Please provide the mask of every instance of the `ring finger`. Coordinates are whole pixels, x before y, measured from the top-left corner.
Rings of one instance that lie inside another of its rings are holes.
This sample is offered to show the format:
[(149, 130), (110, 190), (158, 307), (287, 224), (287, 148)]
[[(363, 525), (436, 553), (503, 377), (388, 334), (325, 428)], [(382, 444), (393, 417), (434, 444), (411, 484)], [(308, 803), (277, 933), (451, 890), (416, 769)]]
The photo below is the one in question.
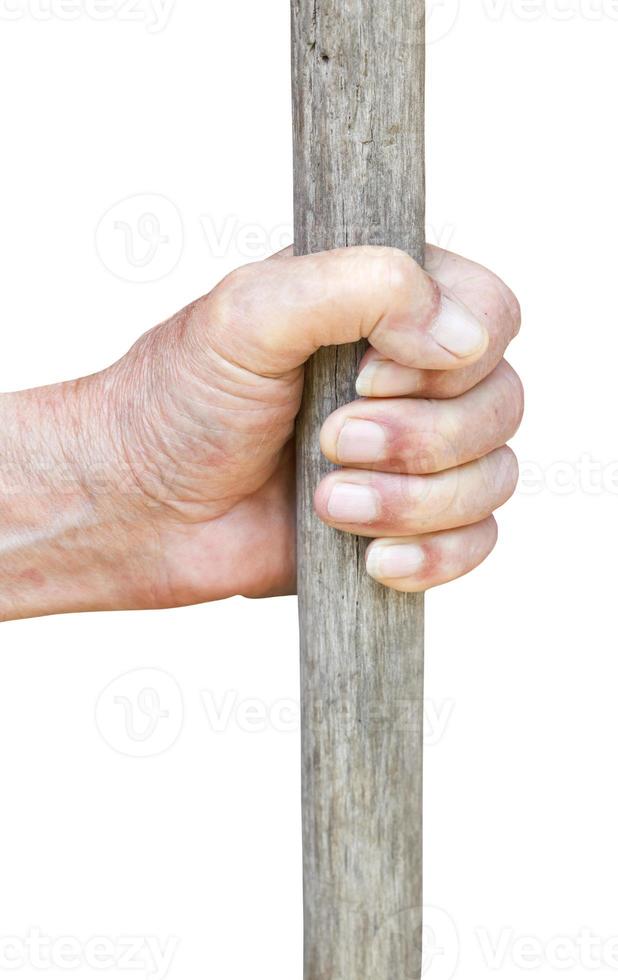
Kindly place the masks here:
[(315, 497), (316, 512), (325, 523), (344, 531), (362, 536), (407, 536), (460, 527), (481, 521), (506, 502), (514, 492), (518, 476), (517, 459), (508, 447), (502, 447), (479, 460), (439, 473), (426, 476), (414, 476), (345, 469), (330, 473), (318, 486)]

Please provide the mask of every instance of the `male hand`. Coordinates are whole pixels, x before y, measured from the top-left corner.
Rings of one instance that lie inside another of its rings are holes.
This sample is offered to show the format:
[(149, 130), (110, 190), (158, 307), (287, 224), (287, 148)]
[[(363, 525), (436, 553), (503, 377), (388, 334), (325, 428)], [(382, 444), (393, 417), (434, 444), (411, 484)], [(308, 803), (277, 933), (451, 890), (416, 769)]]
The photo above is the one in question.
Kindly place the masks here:
[(518, 303), (499, 278), (463, 258), (430, 247), (426, 273), (403, 252), (366, 246), (296, 258), (288, 252), (233, 272), (210, 293), (140, 339), (124, 358), (98, 375), (54, 387), (2, 396), (0, 404), (4, 477), (0, 493), (0, 542), (5, 558), (0, 576), (0, 615), (6, 618), (75, 610), (177, 606), (241, 594), (254, 597), (291, 593), (295, 588), (294, 422), (300, 406), (304, 363), (318, 347), (367, 339), (370, 344), (357, 383), (360, 398), (324, 420), (320, 446), (336, 469), (316, 487), (315, 506), (321, 519), (338, 530), (375, 539), (367, 552), (367, 574), (402, 592), (423, 590), (458, 577), (478, 565), (493, 548), (497, 535), (493, 514), (513, 493), (517, 479), (517, 460), (505, 445), (519, 426), (523, 409), (522, 385), (502, 355), (521, 325)]

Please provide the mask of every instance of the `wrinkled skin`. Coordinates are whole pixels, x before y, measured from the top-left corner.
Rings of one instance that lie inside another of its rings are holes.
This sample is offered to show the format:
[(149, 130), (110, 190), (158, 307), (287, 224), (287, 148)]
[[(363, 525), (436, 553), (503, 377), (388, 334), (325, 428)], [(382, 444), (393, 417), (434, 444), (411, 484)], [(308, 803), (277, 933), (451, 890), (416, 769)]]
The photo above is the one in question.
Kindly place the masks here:
[(519, 425), (523, 409), (522, 385), (502, 355), (521, 325), (518, 301), (501, 281), (481, 267), (451, 254), (430, 248), (426, 273), (405, 254), (393, 249), (356, 248), (296, 259), (289, 251), (232, 273), (209, 294), (142, 337), (121, 361), (91, 377), (57, 386), (1, 396), (3, 468), (0, 489), (0, 617), (9, 618), (82, 610), (180, 606), (239, 594), (254, 597), (293, 593), (295, 586), (293, 431), (301, 399), (304, 361), (320, 346), (369, 339), (358, 387), (363, 396), (325, 420), (320, 446), (330, 461), (339, 466), (315, 489), (317, 515), (337, 529), (375, 539), (368, 551), (368, 574), (403, 592), (429, 588), (467, 573), (487, 556), (497, 540), (493, 513), (513, 494), (518, 466), (506, 444)]

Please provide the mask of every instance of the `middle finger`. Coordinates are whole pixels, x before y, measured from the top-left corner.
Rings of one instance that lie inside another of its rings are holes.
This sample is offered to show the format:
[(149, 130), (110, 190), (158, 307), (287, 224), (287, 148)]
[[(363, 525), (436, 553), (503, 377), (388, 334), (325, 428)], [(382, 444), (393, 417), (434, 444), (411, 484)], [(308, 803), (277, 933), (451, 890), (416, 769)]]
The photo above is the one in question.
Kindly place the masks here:
[(423, 474), (440, 472), (480, 458), (505, 444), (516, 432), (522, 417), (524, 400), (521, 383), (512, 368), (504, 360), (490, 376), (466, 394), (447, 400), (403, 399), (367, 399), (354, 402), (339, 409), (326, 420), (321, 433), (321, 449), (328, 459), (337, 464), (394, 473)]

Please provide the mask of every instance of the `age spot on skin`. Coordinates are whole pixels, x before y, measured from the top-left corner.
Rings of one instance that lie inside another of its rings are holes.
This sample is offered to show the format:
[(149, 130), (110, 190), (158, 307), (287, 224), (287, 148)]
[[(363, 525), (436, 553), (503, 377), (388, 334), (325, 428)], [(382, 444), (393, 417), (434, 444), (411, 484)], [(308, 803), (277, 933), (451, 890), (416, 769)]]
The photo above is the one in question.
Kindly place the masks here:
[(22, 571), (19, 575), (19, 579), (22, 581), (28, 582), (33, 585), (40, 587), (44, 586), (46, 583), (46, 577), (41, 571), (35, 568), (29, 568)]

